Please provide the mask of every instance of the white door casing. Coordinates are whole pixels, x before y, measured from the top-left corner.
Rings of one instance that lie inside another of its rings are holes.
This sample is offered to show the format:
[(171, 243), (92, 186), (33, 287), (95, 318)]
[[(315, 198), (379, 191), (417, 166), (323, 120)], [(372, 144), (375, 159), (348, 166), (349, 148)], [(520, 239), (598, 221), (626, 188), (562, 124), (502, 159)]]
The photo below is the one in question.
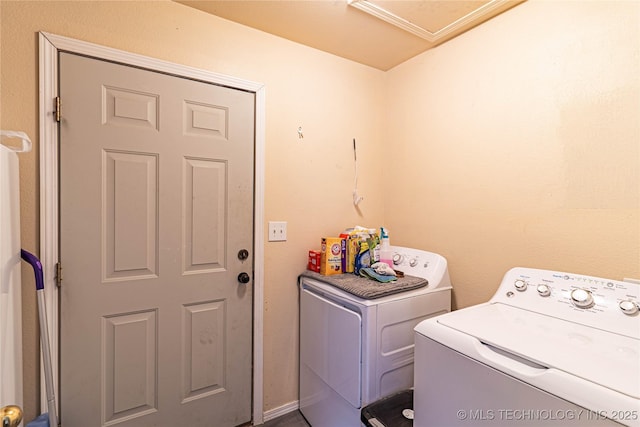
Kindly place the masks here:
[[(54, 100), (57, 95), (57, 86), (58, 52), (64, 51), (82, 54), (179, 76), (254, 92), (256, 96), (255, 141), (255, 180), (254, 184), (255, 198), (254, 225), (254, 272), (253, 276), (254, 304), (253, 326), (254, 336), (253, 360), (254, 366), (253, 391), (253, 422), (259, 424), (263, 421), (262, 402), (262, 369), (263, 268), (264, 253), (263, 249), (264, 187), (264, 126), (265, 90), (262, 85), (208, 72), (174, 64), (45, 33), (40, 33), (40, 118), (41, 196), (41, 257), (45, 271), (45, 291), (47, 295), (47, 309), (54, 361), (53, 366), (58, 366), (58, 293), (55, 287), (55, 264), (58, 259), (58, 195), (57, 178), (58, 174), (57, 127), (54, 118)], [(58, 373), (56, 369), (55, 376), (57, 385)]]

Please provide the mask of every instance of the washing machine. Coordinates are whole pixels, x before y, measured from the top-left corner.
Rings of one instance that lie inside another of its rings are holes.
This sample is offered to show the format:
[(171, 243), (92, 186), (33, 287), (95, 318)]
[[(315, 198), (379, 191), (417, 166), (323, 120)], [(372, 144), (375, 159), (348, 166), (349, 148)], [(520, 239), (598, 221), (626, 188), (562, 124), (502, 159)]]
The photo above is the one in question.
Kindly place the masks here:
[[(312, 427), (361, 427), (360, 414), (361, 408), (381, 398), (413, 386), (414, 342), (413, 329), (422, 320), (449, 312), (451, 304), (451, 286), (446, 259), (438, 254), (416, 249), (392, 246), (394, 254), (394, 269), (401, 271), (406, 275), (426, 279), (426, 286), (372, 299), (364, 298), (330, 284), (331, 277), (308, 272), (299, 277), (300, 303), (300, 366), (299, 377), (300, 411)], [(363, 285), (371, 286), (371, 279), (360, 278)]]
[(506, 273), (495, 295), (486, 303), (455, 311), (420, 323), (415, 329), (416, 352), (414, 400), (414, 427), (449, 426), (566, 426), (611, 425), (640, 426), (640, 286), (632, 283), (563, 272), (525, 268), (514, 268)]

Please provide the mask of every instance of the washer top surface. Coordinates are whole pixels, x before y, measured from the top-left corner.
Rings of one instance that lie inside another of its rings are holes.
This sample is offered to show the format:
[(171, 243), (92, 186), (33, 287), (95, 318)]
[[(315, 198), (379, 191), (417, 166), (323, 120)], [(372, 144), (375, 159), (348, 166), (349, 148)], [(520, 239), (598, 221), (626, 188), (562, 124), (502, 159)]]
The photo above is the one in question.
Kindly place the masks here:
[[(554, 368), (640, 400), (640, 340), (541, 314), (499, 303), (479, 305), (440, 316), (434, 320), (439, 324), (474, 337), (483, 343), (539, 365), (538, 369)], [(421, 324), (415, 329), (420, 333)]]
[(417, 249), (394, 246), (390, 246), (394, 253), (394, 269), (401, 271), (409, 275), (428, 279), (428, 286), (375, 299), (363, 299), (321, 281), (308, 278), (304, 278), (304, 283), (322, 293), (329, 294), (344, 301), (363, 306), (371, 306), (412, 297), (438, 291), (448, 291), (452, 290), (446, 259), (439, 254)]
[(631, 283), (554, 271), (523, 268), (518, 267), (507, 272), (498, 290), (489, 302), (442, 315), (419, 324), (415, 331), (429, 337), (434, 328), (447, 328), (475, 338), (481, 343), (528, 361), (541, 372), (549, 367), (603, 386), (635, 399), (640, 399), (640, 286)]

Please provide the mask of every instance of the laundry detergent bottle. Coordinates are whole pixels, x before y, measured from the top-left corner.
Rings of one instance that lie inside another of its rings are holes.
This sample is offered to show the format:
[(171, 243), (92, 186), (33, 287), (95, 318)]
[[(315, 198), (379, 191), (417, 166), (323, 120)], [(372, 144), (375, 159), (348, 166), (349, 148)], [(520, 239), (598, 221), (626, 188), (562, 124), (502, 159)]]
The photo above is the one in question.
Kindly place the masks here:
[(381, 244), (379, 254), (380, 258), (380, 262), (386, 263), (391, 268), (393, 268), (393, 252), (390, 246), (388, 230), (381, 226)]

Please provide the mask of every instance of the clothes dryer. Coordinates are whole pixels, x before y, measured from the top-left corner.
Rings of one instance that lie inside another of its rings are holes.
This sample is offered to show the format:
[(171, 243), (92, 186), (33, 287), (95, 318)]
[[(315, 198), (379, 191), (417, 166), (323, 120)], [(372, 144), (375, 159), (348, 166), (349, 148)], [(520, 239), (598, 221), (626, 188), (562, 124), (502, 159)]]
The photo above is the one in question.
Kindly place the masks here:
[(446, 259), (435, 253), (403, 247), (392, 247), (394, 254), (394, 268), (412, 276), (426, 278), (428, 283), (424, 287), (374, 299), (365, 299), (335, 287), (318, 275), (311, 277), (302, 274), (299, 281), (300, 297), (300, 411), (313, 427), (361, 427), (360, 414), (361, 408), (381, 398), (413, 386), (414, 344), (413, 328), (421, 321), (450, 311), (452, 290)]

